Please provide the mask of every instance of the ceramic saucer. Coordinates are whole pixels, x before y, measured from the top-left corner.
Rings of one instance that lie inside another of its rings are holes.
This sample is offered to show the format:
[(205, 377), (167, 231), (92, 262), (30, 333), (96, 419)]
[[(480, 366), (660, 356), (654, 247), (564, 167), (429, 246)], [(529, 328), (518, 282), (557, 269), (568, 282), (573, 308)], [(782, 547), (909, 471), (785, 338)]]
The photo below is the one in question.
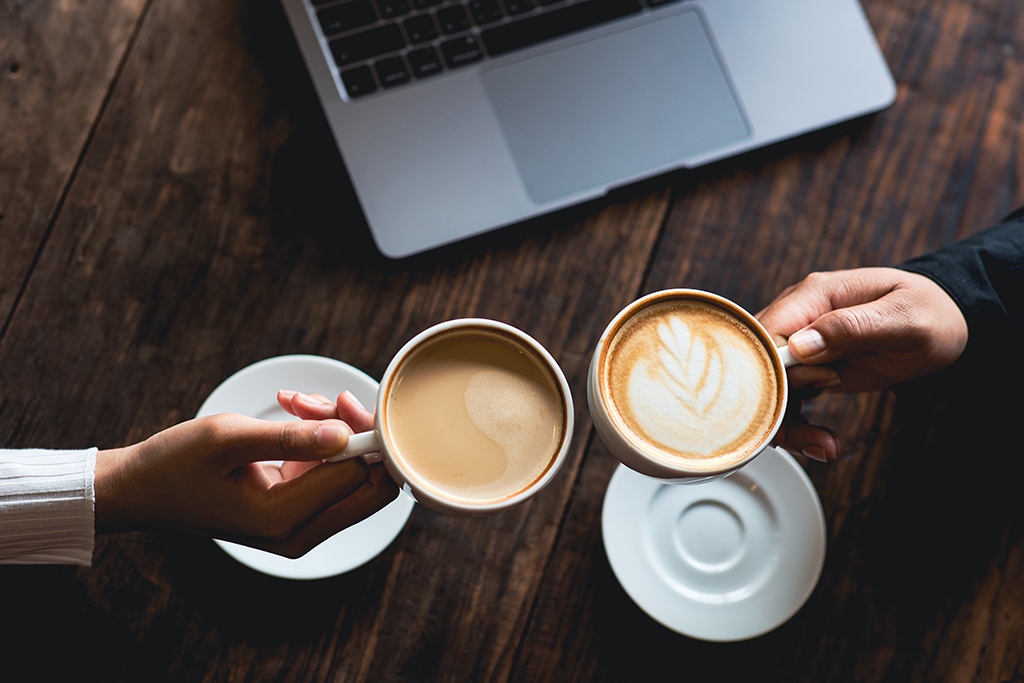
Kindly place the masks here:
[(697, 639), (721, 642), (745, 640), (767, 633), (789, 620), (809, 598), (820, 577), (825, 555), (825, 519), (818, 494), (801, 466), (785, 450), (769, 448), (744, 468), (723, 479), (692, 485), (668, 485), (620, 465), (613, 475), (606, 492), (602, 514), (603, 539), (612, 570), (631, 599), (652, 618), (676, 632)]
[[(378, 383), (360, 370), (337, 360), (312, 355), (289, 355), (263, 360), (240, 370), (217, 387), (202, 405), (197, 417), (224, 412), (233, 412), (268, 420), (296, 419), (277, 405), (276, 396), (278, 389), (290, 389), (307, 393), (318, 393), (333, 398), (346, 389), (350, 391), (367, 407), (375, 404)], [(298, 559), (289, 559), (267, 552), (220, 540), (214, 541), (237, 561), (265, 574), (288, 579), (319, 579), (341, 574), (361, 566), (381, 553), (397, 536), (404, 527), (414, 507), (414, 500), (402, 493), (389, 505), (365, 520), (341, 531)]]

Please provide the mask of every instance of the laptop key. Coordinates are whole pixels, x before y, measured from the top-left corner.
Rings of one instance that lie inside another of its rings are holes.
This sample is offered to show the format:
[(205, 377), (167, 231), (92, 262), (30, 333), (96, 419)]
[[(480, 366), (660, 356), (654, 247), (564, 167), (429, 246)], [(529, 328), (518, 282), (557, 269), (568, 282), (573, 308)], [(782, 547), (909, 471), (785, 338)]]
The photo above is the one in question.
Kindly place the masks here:
[(474, 20), (477, 25), (482, 25), (496, 21), (504, 17), (497, 0), (471, 0), (468, 6)]
[(378, 20), (370, 0), (351, 0), (351, 1), (320, 10), (316, 13), (324, 34), (328, 36), (362, 27), (373, 23)]
[(638, 12), (642, 9), (639, 0), (586, 0), (562, 8), (551, 10), (546, 13), (499, 25), (481, 31), (481, 38), (488, 53), (493, 56), (499, 55), (578, 30), (594, 26), (621, 17)]
[(511, 17), (531, 10), (535, 8), (534, 0), (505, 0), (505, 4), (506, 10)]
[(341, 78), (347, 93), (350, 97), (355, 98), (369, 93), (375, 91), (377, 87), (370, 69), (368, 66), (364, 65), (347, 70), (341, 72)]
[(384, 88), (388, 88), (408, 82), (410, 77), (404, 61), (400, 56), (382, 59), (376, 62), (374, 66), (379, 80)]
[(391, 19), (395, 17), (403, 15), (409, 12), (410, 8), (407, 0), (377, 0), (378, 9), (383, 19)]
[(404, 28), (411, 44), (417, 44), (429, 41), (435, 39), (438, 35), (435, 23), (433, 17), (428, 13), (424, 13), (407, 19), (404, 23)]
[(441, 72), (443, 67), (435, 49), (431, 47), (419, 49), (410, 51), (407, 55), (413, 74), (418, 78), (423, 78)]
[(400, 28), (397, 24), (389, 24), (332, 40), (329, 45), (336, 62), (340, 66), (382, 55), (389, 52), (397, 51), (405, 46), (405, 41)]
[(464, 36), (441, 44), (441, 49), (447, 64), (450, 68), (455, 68), (475, 62), (483, 58), (483, 54), (475, 38), (471, 36)]
[(441, 4), (445, 0), (412, 0), (413, 6), (417, 9), (421, 10)]
[(440, 9), (436, 13), (436, 17), (443, 33), (449, 35), (468, 29), (471, 26), (469, 17), (464, 6), (460, 4)]

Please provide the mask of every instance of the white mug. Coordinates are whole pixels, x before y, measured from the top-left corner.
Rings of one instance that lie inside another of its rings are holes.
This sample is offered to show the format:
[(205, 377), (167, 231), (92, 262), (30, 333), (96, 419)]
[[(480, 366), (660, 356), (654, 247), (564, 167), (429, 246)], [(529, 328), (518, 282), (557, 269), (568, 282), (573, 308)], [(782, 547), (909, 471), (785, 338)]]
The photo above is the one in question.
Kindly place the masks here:
[(596, 431), (611, 453), (624, 465), (645, 475), (673, 483), (697, 483), (723, 477), (747, 464), (769, 446), (783, 421), (789, 392), (786, 368), (797, 363), (787, 347), (778, 348), (760, 322), (743, 308), (719, 295), (694, 289), (669, 289), (643, 296), (620, 311), (602, 333), (591, 360), (587, 385), (589, 409)]
[(574, 428), (574, 408), (569, 386), (557, 362), (539, 342), (517, 328), (495, 320), (467, 318), (442, 322), (416, 335), (399, 350), (382, 376), (377, 395), (373, 430), (352, 435), (344, 452), (327, 460), (332, 461), (361, 456), (369, 462), (383, 462), (392, 478), (414, 500), (437, 511), (459, 515), (480, 516), (502, 511), (528, 500), (548, 484), (566, 459)]

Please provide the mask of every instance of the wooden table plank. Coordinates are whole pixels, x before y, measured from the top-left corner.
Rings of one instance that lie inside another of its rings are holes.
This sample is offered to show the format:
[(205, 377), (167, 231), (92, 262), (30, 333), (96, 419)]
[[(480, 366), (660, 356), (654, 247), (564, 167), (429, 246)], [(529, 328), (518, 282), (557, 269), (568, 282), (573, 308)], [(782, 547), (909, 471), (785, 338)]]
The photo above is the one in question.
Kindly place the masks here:
[[(0, 315), (6, 316), (27, 276), (27, 286), (0, 346), (0, 430), (6, 445), (113, 446), (134, 441), (192, 415), (216, 384), (253, 361), (285, 353), (315, 353), (345, 360), (378, 378), (401, 343), (433, 322), (465, 315), (493, 316), (524, 328), (548, 347), (563, 366), (576, 398), (577, 430), (569, 462), (550, 487), (524, 508), (489, 519), (455, 519), (417, 508), (397, 541), (371, 563), (339, 577), (313, 582), (280, 581), (242, 567), (207, 540), (168, 532), (134, 532), (99, 539), (94, 568), (2, 567), (5, 619), (19, 628), (0, 642), (6, 661), (40, 655), (41, 675), (86, 671), (103, 680), (553, 680), (645, 681), (666, 670), (698, 679), (709, 670), (728, 681), (1012, 681), (1024, 670), (1024, 544), (1012, 477), (950, 477), (953, 459), (973, 447), (1004, 453), (945, 414), (880, 395), (819, 399), (811, 413), (843, 435), (845, 458), (828, 466), (802, 460), (822, 499), (829, 528), (825, 574), (805, 607), (781, 629), (749, 642), (719, 646), (679, 636), (648, 618), (617, 585), (600, 540), (600, 509), (616, 461), (593, 435), (584, 400), (589, 353), (608, 318), (639, 294), (677, 284), (709, 288), (754, 309), (809, 270), (893, 262), (982, 228), (1021, 201), (1024, 12), (1018, 2), (870, 0), (864, 4), (901, 89), (895, 107), (874, 116), (693, 172), (674, 174), (619, 191), (603, 200), (399, 262), (380, 257), (371, 242), (299, 57), (278, 3), (151, 1), (88, 9), (105, 19), (72, 26), (66, 6), (8, 5), (18, 30), (0, 36), (0, 101), (1, 189)], [(50, 74), (8, 67), (53, 34), (90, 58)], [(59, 126), (42, 139), (33, 122), (48, 116)], [(11, 164), (7, 149), (30, 150), (45, 149)]]
[(7, 2), (0, 5), (0, 185), (0, 337), (38, 252), (41, 248), (109, 91), (143, 10), (143, 0), (122, 0), (83, 6), (59, 3)]

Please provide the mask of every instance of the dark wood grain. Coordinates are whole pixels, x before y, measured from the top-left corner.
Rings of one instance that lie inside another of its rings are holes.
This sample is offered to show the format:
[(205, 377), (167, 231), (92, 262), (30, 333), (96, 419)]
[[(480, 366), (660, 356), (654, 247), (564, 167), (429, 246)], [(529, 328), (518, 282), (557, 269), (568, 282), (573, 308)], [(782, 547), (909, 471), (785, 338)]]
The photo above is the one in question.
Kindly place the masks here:
[(0, 197), (0, 248), (3, 254), (3, 267), (0, 271), (0, 334), (4, 329), (35, 258), (44, 243), (66, 189), (116, 75), (142, 11), (142, 1), (126, 0), (121, 2), (95, 3), (84, 9), (56, 3), (31, 3), (8, 1), (0, 5)]
[(665, 175), (582, 206), (405, 260), (386, 260), (373, 246), (284, 18), (276, 2), (193, 3), (153, 0), (68, 9), (64, 4), (6, 3), (0, 18), (0, 321), (0, 444), (113, 447), (138, 440), (191, 416), (220, 381), (254, 361), (283, 354), (308, 353), (340, 358), (378, 378), (400, 345), (429, 324), (459, 316), (490, 316), (526, 329), (553, 352), (573, 387), (577, 427), (569, 462), (550, 487), (523, 508), (488, 519), (456, 519), (417, 508), (397, 540), (375, 560), (342, 576), (311, 582), (282, 581), (247, 570), (206, 539), (168, 532), (135, 532), (99, 538), (93, 568), (1, 567), (4, 661), (39, 656), (40, 680), (85, 674), (110, 681), (645, 681), (670, 671), (676, 677), (754, 681), (1024, 681), (1024, 520), (1009, 477), (965, 477), (951, 466), (968, 449), (1004, 450), (934, 407), (904, 404), (889, 394), (822, 397), (809, 407), (809, 416), (836, 429), (844, 441), (844, 458), (828, 465), (801, 460), (821, 498), (827, 521), (828, 553), (822, 578), (807, 604), (781, 628), (749, 642), (713, 645), (676, 634), (646, 616), (621, 589), (607, 561), (599, 527), (603, 496), (616, 462), (593, 433), (585, 405), (586, 364), (602, 328), (620, 307), (644, 293), (672, 285), (710, 288), (755, 310), (811, 270), (890, 264), (984, 228), (1023, 201), (1024, 5), (1002, 1), (869, 0), (864, 6), (900, 87), (896, 104), (884, 112), (699, 170)]

